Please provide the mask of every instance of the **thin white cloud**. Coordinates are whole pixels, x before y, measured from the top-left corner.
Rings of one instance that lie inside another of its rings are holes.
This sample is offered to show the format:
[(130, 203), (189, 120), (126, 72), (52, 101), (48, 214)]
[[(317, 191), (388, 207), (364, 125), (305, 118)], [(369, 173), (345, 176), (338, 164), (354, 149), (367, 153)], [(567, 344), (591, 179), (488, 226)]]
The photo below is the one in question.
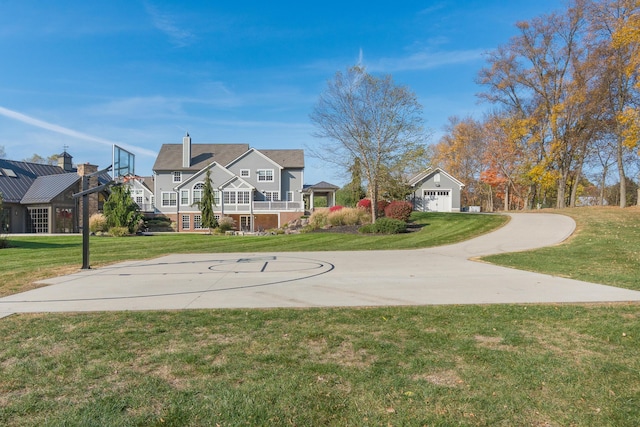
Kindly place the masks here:
[(130, 151), (146, 156), (156, 157), (157, 153), (151, 150), (119, 142), (111, 141), (103, 138), (97, 137), (80, 132), (58, 125), (46, 122), (26, 115), (0, 106), (0, 115), (5, 117), (25, 123), (29, 125), (71, 137), (90, 142), (93, 142), (108, 146), (112, 146), (116, 144)]
[(145, 9), (151, 18), (153, 23), (156, 28), (168, 36), (172, 44), (178, 47), (184, 47), (190, 45), (195, 39), (194, 34), (188, 30), (180, 27), (175, 23), (175, 19), (168, 14), (161, 11), (155, 6), (149, 2), (145, 2)]
[(417, 52), (405, 57), (389, 58), (382, 58), (367, 67), (372, 71), (391, 72), (424, 70), (437, 68), (442, 66), (465, 63), (480, 60), (487, 49), (475, 49), (471, 50), (437, 51), (425, 50)]

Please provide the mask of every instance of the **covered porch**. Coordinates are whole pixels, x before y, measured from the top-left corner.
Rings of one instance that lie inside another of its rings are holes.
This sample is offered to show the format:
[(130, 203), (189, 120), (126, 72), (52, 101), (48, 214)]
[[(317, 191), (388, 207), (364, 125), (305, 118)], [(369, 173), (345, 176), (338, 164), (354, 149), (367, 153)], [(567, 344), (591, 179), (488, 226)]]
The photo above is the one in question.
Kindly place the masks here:
[(326, 207), (331, 207), (336, 205), (336, 192), (339, 188), (338, 186), (322, 181), (313, 185), (305, 185), (302, 191), (304, 204), (305, 208), (311, 211), (316, 207), (314, 202), (316, 197), (326, 197)]

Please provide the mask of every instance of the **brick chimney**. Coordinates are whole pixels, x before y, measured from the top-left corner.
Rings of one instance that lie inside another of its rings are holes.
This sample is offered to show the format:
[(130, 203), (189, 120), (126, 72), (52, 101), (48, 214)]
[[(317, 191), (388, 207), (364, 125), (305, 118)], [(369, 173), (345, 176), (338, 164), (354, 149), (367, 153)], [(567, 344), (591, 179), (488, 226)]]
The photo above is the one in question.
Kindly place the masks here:
[(187, 131), (185, 138), (184, 136), (183, 139), (183, 157), (182, 166), (185, 168), (189, 168), (191, 165), (191, 139)]
[[(88, 200), (89, 216), (99, 212), (99, 197), (98, 193), (88, 194)], [(98, 171), (98, 166), (87, 163), (77, 165), (77, 172), (80, 177), (85, 176)], [(97, 187), (98, 183), (98, 176), (93, 176), (89, 178), (89, 188)], [(83, 212), (83, 198), (80, 198), (78, 204), (79, 212)], [(82, 215), (79, 215), (78, 221), (80, 227), (84, 227)], [(82, 190), (82, 186), (78, 189)]]

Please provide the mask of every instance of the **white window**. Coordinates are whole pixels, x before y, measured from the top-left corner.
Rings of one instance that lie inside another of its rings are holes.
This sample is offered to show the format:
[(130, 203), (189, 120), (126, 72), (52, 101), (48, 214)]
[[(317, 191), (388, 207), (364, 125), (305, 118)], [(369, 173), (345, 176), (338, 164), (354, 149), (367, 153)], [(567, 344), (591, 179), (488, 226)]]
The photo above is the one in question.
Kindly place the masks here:
[(223, 193), (223, 198), (224, 204), (250, 204), (251, 200), (250, 195), (250, 191), (240, 190), (224, 190)]
[(180, 205), (183, 206), (187, 206), (190, 204), (189, 201), (189, 190), (181, 190)]
[(240, 204), (250, 204), (250, 192), (248, 191), (238, 191), (237, 194), (237, 203)]
[(225, 204), (236, 204), (236, 192), (234, 191), (225, 190), (224, 192), (223, 190), (223, 200)]
[(168, 207), (177, 206), (177, 193), (173, 192), (162, 192), (161, 195), (161, 206), (164, 207)]
[(183, 230), (187, 230), (190, 229), (190, 216), (188, 215), (182, 215), (182, 228)]
[(219, 206), (220, 204), (220, 191), (218, 190), (214, 190), (213, 193), (214, 204), (215, 206)]
[(288, 191), (286, 194), (286, 201), (290, 202), (293, 201), (294, 201), (294, 196), (293, 191)]
[(150, 197), (151, 206), (155, 208), (155, 197), (156, 196), (152, 195)]
[(250, 170), (248, 169), (241, 169), (240, 171), (240, 175), (242, 178), (246, 178), (250, 177)]
[(277, 191), (266, 191), (264, 192), (265, 198), (265, 200), (270, 201), (278, 201), (279, 199), (279, 192)]
[(182, 181), (182, 172), (178, 171), (174, 171), (176, 172), (173, 172), (173, 181), (174, 183), (178, 183)]
[(257, 175), (259, 183), (260, 182), (273, 182), (274, 180), (274, 170), (272, 169), (259, 169), (261, 170), (257, 170)]
[(193, 190), (193, 203), (195, 204), (199, 203), (202, 199), (204, 184), (202, 183), (198, 183), (194, 185)]
[(143, 197), (141, 196), (136, 196), (135, 199), (136, 204), (139, 204), (137, 205), (142, 206), (143, 202)]
[(202, 229), (202, 216), (198, 214), (196, 215), (194, 215), (194, 229)]

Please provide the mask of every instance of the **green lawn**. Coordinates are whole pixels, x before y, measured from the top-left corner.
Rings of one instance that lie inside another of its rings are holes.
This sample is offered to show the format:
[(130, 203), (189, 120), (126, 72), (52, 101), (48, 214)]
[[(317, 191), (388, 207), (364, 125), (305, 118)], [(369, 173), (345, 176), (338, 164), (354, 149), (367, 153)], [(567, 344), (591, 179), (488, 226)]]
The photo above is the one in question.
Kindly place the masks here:
[[(437, 246), (465, 240), (492, 230), (507, 222), (507, 217), (496, 215), (429, 214), (415, 212), (413, 219), (416, 224), (422, 227), (420, 231), (395, 235), (356, 235), (333, 233), (307, 233), (295, 235), (246, 236), (229, 236), (179, 233), (118, 238), (108, 237), (90, 237), (90, 265), (94, 267), (118, 261), (151, 258), (172, 253), (272, 252), (305, 251), (407, 249)], [(80, 235), (64, 236), (30, 236), (11, 237), (9, 241), (12, 247), (0, 250), (0, 296), (16, 293), (33, 287), (32, 283), (43, 278), (61, 275), (79, 269), (82, 265), (82, 239)]]
[(200, 311), (21, 315), (0, 320), (3, 345), (0, 350), (0, 426), (230, 426), (253, 425), (342, 426), (637, 426), (640, 415), (640, 359), (638, 352), (640, 333), (640, 306), (527, 306), (398, 307), (359, 309), (204, 310)]
[(577, 231), (571, 239), (562, 245), (524, 252), (489, 256), (482, 259), (492, 263), (520, 269), (545, 273), (636, 290), (640, 290), (640, 208), (633, 207), (624, 209), (616, 208), (579, 208), (550, 211), (568, 215), (575, 219), (577, 226)]
[[(640, 419), (640, 304), (606, 305), (515, 305), (391, 307), (344, 309), (203, 310), (186, 311), (16, 315), (0, 320), (0, 426), (227, 426), (256, 425), (341, 426), (637, 426)], [(182, 235), (115, 239), (92, 238), (92, 265), (132, 258), (148, 258), (171, 252), (258, 251), (384, 247), (407, 248), (449, 243), (499, 224), (500, 216), (450, 215), (427, 215), (423, 231), (401, 236), (381, 237), (322, 234), (257, 238)], [(634, 209), (577, 209), (561, 211), (577, 219), (578, 231), (569, 241), (556, 247), (488, 259), (532, 270), (637, 288), (640, 210)], [(12, 279), (15, 287), (57, 270), (80, 268), (81, 247), (78, 237), (23, 238), (13, 240), (17, 247), (0, 250), (3, 290), (13, 268), (20, 271)], [(39, 273), (28, 272), (41, 265)]]

